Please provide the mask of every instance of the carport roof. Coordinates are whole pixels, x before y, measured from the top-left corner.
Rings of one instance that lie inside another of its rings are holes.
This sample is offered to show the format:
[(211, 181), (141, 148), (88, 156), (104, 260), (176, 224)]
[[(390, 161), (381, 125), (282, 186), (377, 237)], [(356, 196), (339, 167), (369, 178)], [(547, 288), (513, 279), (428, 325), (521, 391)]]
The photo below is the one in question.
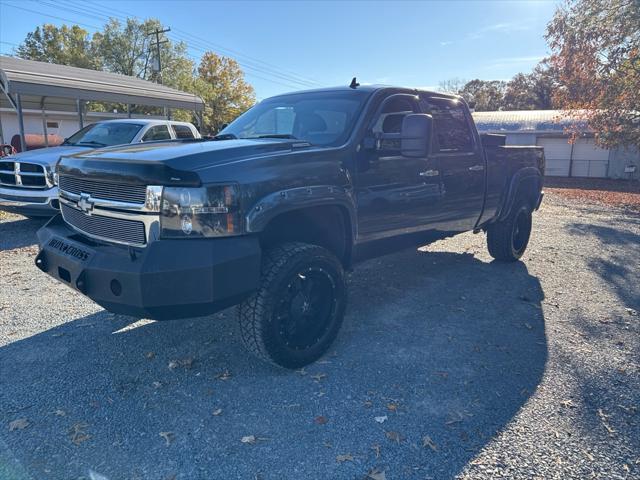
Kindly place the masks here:
[[(72, 111), (76, 109), (76, 100), (110, 102), (203, 111), (204, 102), (199, 96), (133, 77), (112, 73), (16, 58), (17, 57), (0, 56), (0, 87), (14, 104), (14, 95), (20, 94), (21, 98), (22, 108), (40, 109), (44, 98), (44, 108), (62, 111)], [(1, 100), (6, 103), (6, 97)]]
[(474, 112), (473, 116), (479, 132), (508, 133), (563, 133), (566, 127), (585, 132), (590, 132), (585, 119), (580, 111), (573, 111), (569, 115), (567, 111), (559, 110), (531, 110), (529, 111), (504, 111)]

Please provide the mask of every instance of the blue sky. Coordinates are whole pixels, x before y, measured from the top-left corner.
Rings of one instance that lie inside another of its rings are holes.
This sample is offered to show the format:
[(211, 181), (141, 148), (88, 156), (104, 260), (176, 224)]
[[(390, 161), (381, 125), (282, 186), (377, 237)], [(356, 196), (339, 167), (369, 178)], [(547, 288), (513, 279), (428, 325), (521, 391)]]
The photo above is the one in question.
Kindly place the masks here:
[(355, 74), (362, 83), (380, 83), (419, 87), (436, 87), (440, 81), (452, 78), (508, 79), (516, 73), (529, 71), (549, 51), (542, 35), (559, 1), (528, 1), (368, 2), (309, 2), (227, 2), (162, 0), (146, 1), (0, 0), (0, 52), (9, 54), (25, 37), (27, 33), (42, 23), (78, 23), (91, 32), (102, 25), (108, 15), (158, 18), (173, 31), (168, 35), (175, 40), (184, 39), (190, 46), (189, 54), (197, 59), (206, 48), (234, 57), (244, 65), (248, 80), (255, 88), (259, 99), (283, 92), (318, 86), (347, 84)]

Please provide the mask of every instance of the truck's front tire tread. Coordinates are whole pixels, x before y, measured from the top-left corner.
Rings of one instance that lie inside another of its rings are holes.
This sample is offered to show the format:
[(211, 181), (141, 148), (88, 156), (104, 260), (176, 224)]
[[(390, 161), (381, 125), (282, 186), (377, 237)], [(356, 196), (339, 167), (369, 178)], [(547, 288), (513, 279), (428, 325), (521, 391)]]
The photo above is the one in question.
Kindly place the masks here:
[[(286, 368), (299, 368), (314, 361), (322, 355), (334, 340), (342, 322), (346, 300), (346, 291), (342, 266), (337, 258), (321, 246), (295, 242), (278, 245), (265, 251), (263, 255), (260, 285), (253, 295), (237, 306), (237, 310), (241, 340), (247, 350), (264, 361)], [(332, 268), (343, 297), (340, 305), (336, 321), (320, 349), (316, 348), (308, 357), (300, 356), (288, 358), (286, 353), (276, 345), (273, 332), (269, 329), (273, 312), (274, 302), (281, 293), (279, 288), (284, 276), (292, 266), (320, 258), (328, 268)]]

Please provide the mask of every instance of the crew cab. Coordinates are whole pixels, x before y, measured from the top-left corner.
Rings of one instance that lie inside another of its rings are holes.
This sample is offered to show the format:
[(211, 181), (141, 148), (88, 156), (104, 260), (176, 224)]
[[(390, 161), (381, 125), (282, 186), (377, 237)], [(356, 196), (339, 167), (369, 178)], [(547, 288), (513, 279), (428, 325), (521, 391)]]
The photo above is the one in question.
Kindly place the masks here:
[(58, 166), (61, 212), (38, 232), (40, 251), (35, 261), (37, 267), (113, 312), (161, 320), (206, 315), (236, 304), (243, 344), (257, 356), (285, 368), (298, 368), (319, 358), (334, 340), (343, 321), (347, 300), (344, 271), (360, 261), (399, 249), (421, 245), (467, 231), (486, 232), (490, 255), (501, 261), (517, 261), (524, 253), (531, 233), (532, 214), (541, 204), (544, 160), (542, 148), (505, 146), (503, 135), (479, 136), (465, 101), (460, 97), (407, 88), (360, 86), (354, 81), (350, 87), (323, 89), (282, 95), (262, 101), (237, 118), (211, 141), (164, 142), (103, 149), (62, 158)]
[(93, 149), (116, 145), (183, 138), (200, 138), (199, 132), (192, 123), (149, 119), (119, 119), (97, 122), (86, 126), (66, 139), (60, 146), (28, 151), (0, 158), (0, 210), (31, 216), (51, 216), (59, 213), (58, 192), (54, 176), (54, 168), (60, 157)]

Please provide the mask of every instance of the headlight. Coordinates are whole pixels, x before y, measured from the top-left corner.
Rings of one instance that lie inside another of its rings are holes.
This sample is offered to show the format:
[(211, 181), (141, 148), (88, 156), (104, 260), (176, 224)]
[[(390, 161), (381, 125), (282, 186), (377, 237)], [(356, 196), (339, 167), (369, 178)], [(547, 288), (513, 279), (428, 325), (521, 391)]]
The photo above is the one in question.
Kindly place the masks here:
[(243, 233), (243, 223), (240, 208), (238, 185), (215, 185), (198, 188), (186, 188), (164, 187), (162, 197), (162, 205), (160, 218), (161, 228), (161, 236), (165, 238), (193, 238), (214, 237), (236, 235)]

